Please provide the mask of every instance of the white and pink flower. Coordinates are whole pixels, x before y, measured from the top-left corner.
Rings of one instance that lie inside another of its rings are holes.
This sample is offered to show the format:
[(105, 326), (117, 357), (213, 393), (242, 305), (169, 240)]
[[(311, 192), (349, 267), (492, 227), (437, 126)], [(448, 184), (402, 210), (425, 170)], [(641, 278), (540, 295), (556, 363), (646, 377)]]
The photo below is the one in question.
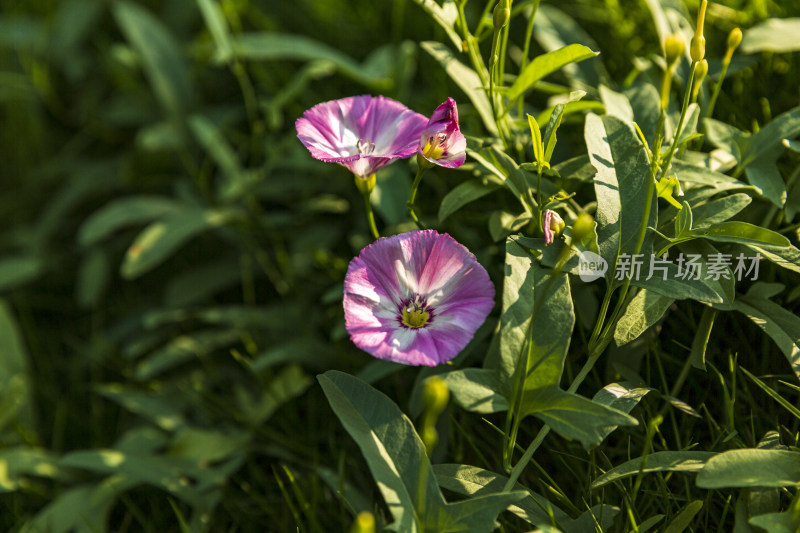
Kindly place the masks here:
[(454, 358), (468, 343), (494, 306), (494, 288), (485, 269), (479, 264), (473, 254), (447, 234), (440, 234), (433, 230), (414, 231), (380, 239), (365, 248), (351, 261), (345, 278), (343, 303), (347, 330), (355, 344), (375, 357), (410, 365), (434, 366)]

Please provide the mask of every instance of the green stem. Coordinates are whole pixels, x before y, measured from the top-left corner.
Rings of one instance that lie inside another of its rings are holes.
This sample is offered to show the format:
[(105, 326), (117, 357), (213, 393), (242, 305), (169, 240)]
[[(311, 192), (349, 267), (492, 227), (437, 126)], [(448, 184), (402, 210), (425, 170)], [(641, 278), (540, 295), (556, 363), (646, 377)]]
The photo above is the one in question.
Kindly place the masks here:
[(722, 84), (726, 76), (730, 61), (730, 58), (726, 55), (723, 61), (720, 75), (718, 80), (715, 84), (713, 92), (706, 110), (705, 116), (710, 118), (711, 117), (720, 92)]
[(426, 229), (425, 225), (420, 221), (415, 211), (415, 200), (418, 188), (425, 170), (421, 164), (418, 168), (415, 178), (412, 185), (409, 199), (407, 206), (410, 216), (420, 230)]
[(362, 191), (362, 196), (364, 200), (365, 208), (369, 226), (372, 234), (375, 239), (379, 239), (380, 235), (377, 228), (370, 200), (370, 194)]
[[(526, 28), (525, 37), (523, 48), (522, 59), (520, 67), (520, 72), (524, 71), (529, 62), (528, 58), (530, 50), (530, 43), (534, 26), (534, 20), (541, 0), (533, 0), (532, 12), (530, 14)], [(518, 102), (519, 112), (519, 116), (522, 117), (524, 110), (523, 106), (524, 102), (524, 97), (521, 95)]]
[(662, 176), (666, 176), (668, 172), (671, 161), (678, 144), (685, 119), (689, 101), (692, 86), (698, 62), (693, 62), (692, 64), (688, 81), (684, 91), (684, 97), (679, 122), (676, 129), (673, 140), (662, 169)]

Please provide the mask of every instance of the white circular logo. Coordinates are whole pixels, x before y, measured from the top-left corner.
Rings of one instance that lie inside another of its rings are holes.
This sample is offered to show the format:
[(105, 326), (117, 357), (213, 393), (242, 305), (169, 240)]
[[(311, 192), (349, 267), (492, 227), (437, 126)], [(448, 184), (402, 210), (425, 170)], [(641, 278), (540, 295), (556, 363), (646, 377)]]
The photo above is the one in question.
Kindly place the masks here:
[(603, 257), (591, 251), (585, 250), (579, 254), (578, 274), (582, 281), (587, 282), (591, 282), (604, 276), (604, 275), (608, 269), (608, 263)]

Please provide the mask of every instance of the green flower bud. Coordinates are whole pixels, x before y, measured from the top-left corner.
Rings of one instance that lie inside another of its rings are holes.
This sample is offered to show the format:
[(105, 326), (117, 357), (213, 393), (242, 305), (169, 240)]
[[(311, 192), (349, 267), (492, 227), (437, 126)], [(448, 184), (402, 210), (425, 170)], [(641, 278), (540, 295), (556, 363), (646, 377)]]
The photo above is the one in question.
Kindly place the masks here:
[(727, 48), (732, 51), (736, 49), (740, 44), (742, 40), (742, 33), (741, 29), (737, 27), (732, 30), (729, 35), (727, 41)]
[(705, 55), (705, 39), (701, 34), (698, 38), (697, 34), (696, 36), (692, 38), (690, 46), (690, 55), (693, 61), (698, 62), (703, 60)]
[(704, 79), (707, 75), (709, 66), (707, 60), (703, 59), (703, 60), (699, 62), (696, 68), (695, 73), (695, 83), (699, 85)]
[(350, 533), (375, 533), (375, 519), (373, 514), (368, 511), (363, 511), (358, 514), (350, 530)]
[(441, 378), (435, 377), (431, 377), (425, 381), (423, 392), (423, 397), (426, 410), (433, 418), (437, 417), (446, 407), (449, 400), (449, 389), (446, 383)]
[(498, 30), (506, 26), (509, 22), (511, 13), (509, 0), (499, 0), (493, 11), (493, 21), (495, 30)]
[(700, 6), (698, 14), (698, 19), (695, 33), (690, 45), (690, 54), (693, 61), (698, 62), (704, 59), (705, 51), (705, 40), (703, 35), (705, 14), (708, 2), (707, 0), (703, 0)]
[(575, 242), (580, 242), (584, 240), (584, 238), (594, 231), (595, 222), (591, 215), (587, 213), (581, 213), (572, 224), (572, 237)]
[(664, 45), (665, 57), (669, 65), (675, 63), (683, 54), (685, 50), (685, 41), (680, 33), (672, 33), (666, 37)]

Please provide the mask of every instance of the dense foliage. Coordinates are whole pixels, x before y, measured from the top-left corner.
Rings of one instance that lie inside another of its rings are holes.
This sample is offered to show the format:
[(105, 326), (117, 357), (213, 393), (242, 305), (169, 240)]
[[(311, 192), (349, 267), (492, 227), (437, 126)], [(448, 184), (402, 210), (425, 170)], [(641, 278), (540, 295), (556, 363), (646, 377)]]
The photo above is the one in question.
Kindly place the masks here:
[[(35, 533), (210, 531), (368, 531), (391, 527), (398, 531), (691, 531), (782, 532), (800, 529), (800, 110), (800, 5), (796, 0), (711, 3), (675, 0), (488, 1), (478, 0), (199, 0), (179, 3), (138, 0), (4, 0), (0, 23), (0, 225), (0, 531)], [(445, 365), (419, 368), (376, 359), (354, 346), (345, 328), (342, 287), (348, 265), (373, 239), (365, 208), (371, 207), (383, 236), (416, 230), (415, 218), (469, 248), (495, 286), (495, 308), (460, 355)], [(460, 129), (467, 138), (467, 163), (457, 168), (427, 167), (411, 212), (407, 204), (418, 163), (413, 156), (380, 169), (367, 206), (345, 167), (315, 160), (297, 138), (294, 120), (319, 103), (362, 94), (385, 95), (428, 117), (449, 96), (458, 102)], [(615, 277), (621, 258), (668, 254), (667, 279)], [(581, 277), (588, 251), (611, 266), (592, 282)], [(678, 278), (678, 257), (699, 256), (699, 279)], [(545, 246), (545, 208), (564, 218), (553, 243)], [(705, 53), (698, 56), (698, 14), (704, 10)]]

